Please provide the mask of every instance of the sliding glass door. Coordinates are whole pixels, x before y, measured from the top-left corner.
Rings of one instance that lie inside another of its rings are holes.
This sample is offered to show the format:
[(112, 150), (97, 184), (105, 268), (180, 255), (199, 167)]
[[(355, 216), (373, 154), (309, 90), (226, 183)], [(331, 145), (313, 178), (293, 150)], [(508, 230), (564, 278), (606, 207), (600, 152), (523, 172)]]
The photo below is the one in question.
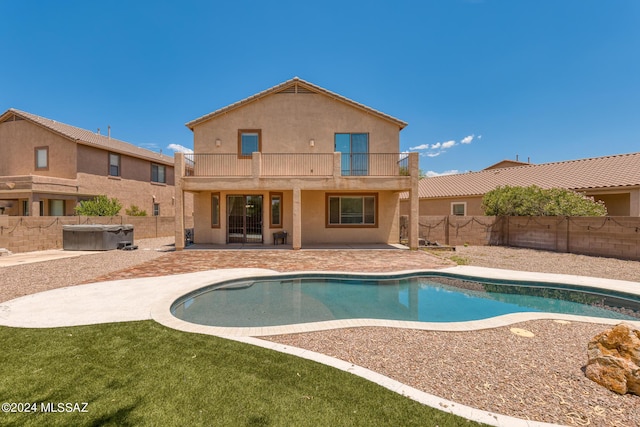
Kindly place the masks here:
[(335, 136), (335, 152), (342, 152), (341, 161), (342, 176), (364, 176), (368, 175), (369, 163), (369, 156), (368, 133), (337, 133)]
[(263, 243), (263, 222), (262, 218), (263, 214), (263, 195), (231, 195), (227, 197), (228, 224), (227, 229), (227, 243)]

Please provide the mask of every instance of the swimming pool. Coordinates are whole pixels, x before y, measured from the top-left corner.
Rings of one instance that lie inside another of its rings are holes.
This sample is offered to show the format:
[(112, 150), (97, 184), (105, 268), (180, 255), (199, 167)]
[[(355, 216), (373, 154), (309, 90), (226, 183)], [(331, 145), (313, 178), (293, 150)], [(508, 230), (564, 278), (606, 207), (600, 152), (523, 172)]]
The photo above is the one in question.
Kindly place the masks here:
[(182, 296), (171, 305), (171, 312), (176, 318), (195, 324), (224, 327), (257, 327), (286, 325), (346, 319), (379, 319), (424, 322), (460, 322), (484, 319), (512, 313), (529, 312), (557, 313), (625, 320), (640, 320), (640, 295), (555, 283), (491, 280), (438, 273), (414, 273), (408, 274), (379, 276), (335, 274), (298, 274), (256, 277), (249, 279), (227, 281), (199, 289)]

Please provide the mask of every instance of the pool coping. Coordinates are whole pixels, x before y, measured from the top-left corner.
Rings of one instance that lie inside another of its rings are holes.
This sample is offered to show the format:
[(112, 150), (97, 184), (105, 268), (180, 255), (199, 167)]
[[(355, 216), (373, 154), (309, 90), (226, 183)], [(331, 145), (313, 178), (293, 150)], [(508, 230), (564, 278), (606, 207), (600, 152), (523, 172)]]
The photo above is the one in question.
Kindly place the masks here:
[[(475, 421), (498, 427), (548, 427), (561, 425), (522, 419), (469, 407), (416, 389), (373, 371), (320, 353), (267, 341), (256, 337), (267, 335), (308, 332), (334, 328), (369, 326), (446, 331), (466, 331), (498, 327), (531, 320), (550, 319), (615, 325), (624, 322), (640, 329), (640, 321), (635, 321), (546, 313), (516, 313), (470, 322), (437, 323), (392, 321), (376, 319), (356, 319), (259, 328), (224, 328), (192, 324), (175, 318), (170, 311), (171, 306), (177, 299), (194, 290), (219, 282), (235, 279), (265, 276), (291, 275), (292, 272), (281, 273), (273, 270), (240, 268), (204, 271), (177, 275), (109, 281), (61, 288), (30, 295), (0, 303), (0, 326), (45, 328), (143, 320), (153, 320), (168, 327), (187, 332), (214, 335), (315, 361), (359, 376), (430, 407)], [(444, 273), (488, 279), (559, 283), (604, 289), (640, 295), (640, 283), (572, 275), (527, 272), (466, 266), (458, 266), (442, 269), (407, 270), (381, 273), (347, 273), (373, 277), (425, 272)], [(300, 274), (348, 274), (344, 272), (313, 271), (301, 271)]]
[[(201, 325), (178, 319), (170, 311), (172, 304), (181, 297), (203, 286), (195, 286), (188, 291), (173, 292), (164, 296), (161, 300), (151, 308), (151, 315), (154, 320), (168, 327), (188, 332), (228, 337), (254, 337), (312, 332), (340, 328), (365, 327), (388, 327), (440, 331), (467, 331), (494, 328), (532, 320), (563, 320), (615, 325), (624, 321), (640, 329), (640, 321), (605, 318), (542, 312), (532, 312), (514, 313), (478, 320), (459, 322), (427, 322), (358, 318), (276, 326), (252, 327), (224, 327)], [(543, 283), (557, 283), (629, 293), (640, 296), (640, 283), (635, 282), (570, 275), (526, 272), (478, 267), (458, 266), (444, 269), (406, 270), (389, 273), (348, 273), (362, 277), (371, 277), (426, 273), (444, 273), (485, 279), (529, 281)], [(327, 275), (345, 275), (345, 272), (319, 271), (300, 271), (298, 272), (279, 272), (267, 273), (270, 279), (294, 274), (307, 275), (320, 274)], [(215, 285), (228, 279), (211, 281), (209, 285)]]

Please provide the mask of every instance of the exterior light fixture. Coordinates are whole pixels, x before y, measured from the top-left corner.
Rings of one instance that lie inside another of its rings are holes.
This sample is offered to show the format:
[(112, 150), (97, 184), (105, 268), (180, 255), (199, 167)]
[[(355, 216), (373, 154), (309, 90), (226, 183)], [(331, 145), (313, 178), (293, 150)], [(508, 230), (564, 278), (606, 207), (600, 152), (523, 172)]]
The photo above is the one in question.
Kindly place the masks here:
[(314, 147), (315, 145), (315, 141), (314, 139), (310, 139), (309, 144), (310, 147)]
[(216, 139), (215, 142), (216, 147), (220, 147), (221, 145), (221, 141), (220, 139)]

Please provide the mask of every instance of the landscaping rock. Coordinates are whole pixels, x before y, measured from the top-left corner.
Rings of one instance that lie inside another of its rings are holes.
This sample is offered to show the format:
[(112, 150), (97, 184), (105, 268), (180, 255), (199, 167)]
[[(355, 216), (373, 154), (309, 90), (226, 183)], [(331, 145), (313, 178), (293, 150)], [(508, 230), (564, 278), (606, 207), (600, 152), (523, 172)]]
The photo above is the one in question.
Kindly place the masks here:
[(589, 342), (587, 351), (588, 361), (585, 372), (586, 376), (593, 381), (617, 393), (622, 394), (630, 393), (640, 395), (640, 331), (625, 323), (622, 323), (597, 335)]

